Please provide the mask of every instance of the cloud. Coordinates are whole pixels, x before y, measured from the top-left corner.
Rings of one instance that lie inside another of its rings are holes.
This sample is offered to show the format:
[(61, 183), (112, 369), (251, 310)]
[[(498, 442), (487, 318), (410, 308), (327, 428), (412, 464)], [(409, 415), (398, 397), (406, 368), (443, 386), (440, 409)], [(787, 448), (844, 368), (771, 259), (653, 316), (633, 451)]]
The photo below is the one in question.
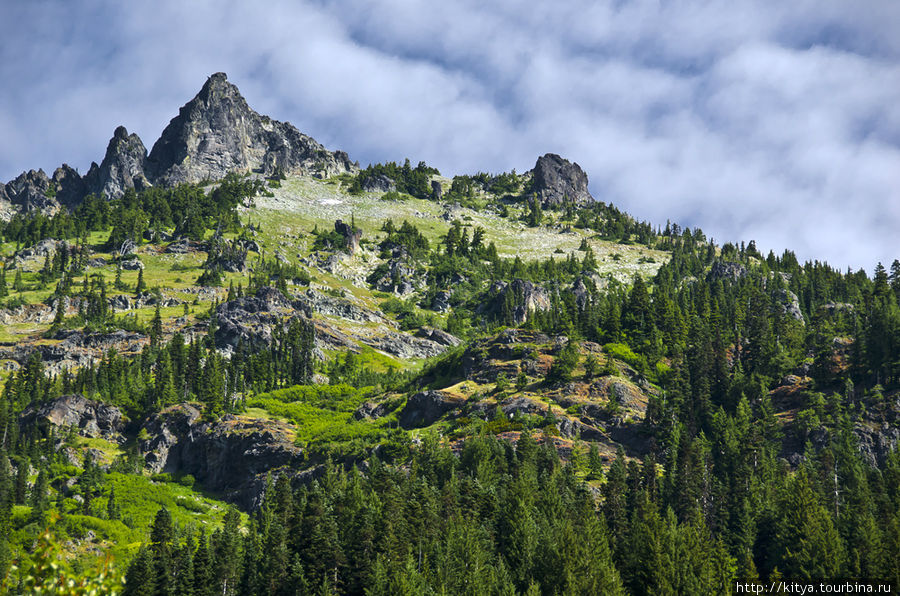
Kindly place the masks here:
[(567, 1), (539, 4), (508, 0), (491, 3), (457, 0), (438, 3), (409, 0), (270, 2), (263, 8), (237, 1), (126, 3), (97, 0), (74, 6), (66, 2), (2, 3), (0, 21), (7, 24), (0, 47), (0, 75), (6, 84), (0, 100), (0, 180), (32, 167), (50, 170), (65, 161), (83, 170), (101, 157), (113, 129), (120, 124), (140, 134), (148, 148), (180, 106), (193, 96), (211, 72), (226, 71), (256, 110), (290, 122), (332, 148), (344, 149), (362, 162), (423, 158), (448, 174), (530, 168), (538, 155), (552, 150), (580, 163), (589, 174), (593, 194), (657, 225), (669, 220), (700, 228), (721, 242), (755, 239), (763, 250), (794, 249), (802, 259), (826, 260), (841, 267), (866, 268), (900, 257), (894, 237), (900, 224), (900, 45), (895, 31), (900, 5), (889, 0), (867, 3), (865, 10), (840, 1), (756, 2)]

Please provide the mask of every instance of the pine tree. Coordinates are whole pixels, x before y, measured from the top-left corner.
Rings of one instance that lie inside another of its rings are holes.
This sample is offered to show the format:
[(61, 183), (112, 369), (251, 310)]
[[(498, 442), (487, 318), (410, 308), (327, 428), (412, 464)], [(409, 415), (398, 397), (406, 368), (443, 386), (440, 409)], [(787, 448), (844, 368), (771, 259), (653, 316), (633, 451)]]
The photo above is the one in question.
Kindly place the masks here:
[(161, 312), (160, 301), (158, 298), (153, 318), (151, 322), (151, 326), (149, 335), (151, 347), (156, 347), (161, 339), (163, 331)]
[(107, 503), (107, 518), (110, 520), (119, 520), (121, 517), (121, 512), (115, 496), (115, 487), (111, 486), (109, 495)]
[(144, 280), (143, 272), (143, 268), (139, 268), (138, 278), (135, 289), (135, 294), (138, 295), (143, 292), (146, 288)]
[(156, 574), (154, 564), (153, 556), (149, 548), (142, 545), (129, 566), (125, 576), (125, 586), (123, 592), (123, 596), (155, 596), (156, 592)]
[(46, 471), (43, 466), (40, 469), (30, 496), (31, 506), (32, 507), (31, 516), (31, 520), (39, 524), (44, 524), (44, 516), (49, 505), (48, 500), (48, 480)]

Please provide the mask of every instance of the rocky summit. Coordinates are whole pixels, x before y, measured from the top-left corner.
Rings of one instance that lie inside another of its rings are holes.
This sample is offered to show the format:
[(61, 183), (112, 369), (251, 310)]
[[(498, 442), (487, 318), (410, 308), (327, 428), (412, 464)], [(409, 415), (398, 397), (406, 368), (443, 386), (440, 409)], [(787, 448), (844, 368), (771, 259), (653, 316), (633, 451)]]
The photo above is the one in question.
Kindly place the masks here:
[(577, 163), (573, 163), (553, 153), (548, 153), (538, 158), (533, 170), (534, 190), (535, 196), (541, 200), (543, 207), (557, 206), (566, 202), (570, 201), (578, 205), (588, 204), (594, 200), (588, 189), (588, 176)]
[(129, 187), (138, 190), (152, 186), (146, 175), (147, 165), (147, 151), (138, 135), (134, 134), (129, 135), (124, 126), (118, 126), (115, 131), (113, 136), (108, 145), (104, 159), (99, 166), (94, 162), (84, 179), (88, 190), (97, 195), (104, 195), (110, 198), (120, 198)]
[(225, 73), (216, 73), (209, 77), (198, 94), (181, 108), (165, 129), (148, 154), (144, 144), (137, 134), (129, 134), (124, 126), (116, 127), (100, 165), (94, 162), (83, 177), (65, 163), (50, 177), (42, 170), (24, 172), (5, 185), (0, 184), (0, 219), (7, 220), (17, 211), (40, 211), (53, 215), (63, 206), (76, 207), (88, 193), (119, 199), (128, 189), (140, 190), (152, 186), (164, 186), (222, 179), (227, 173), (252, 173), (268, 177), (291, 175), (312, 175), (320, 178), (358, 171), (358, 165), (343, 151), (330, 151), (311, 137), (300, 132), (291, 123), (274, 120), (251, 109), (236, 86), (228, 81)]
[(345, 152), (330, 152), (312, 138), (299, 132), (293, 125), (273, 120), (252, 110), (235, 85), (228, 82), (225, 73), (216, 73), (209, 78), (198, 95), (181, 108), (178, 115), (171, 120), (149, 153), (148, 164), (155, 183), (165, 185), (221, 178), (230, 172), (255, 172), (268, 176), (279, 174), (316, 174), (323, 177), (357, 169)]

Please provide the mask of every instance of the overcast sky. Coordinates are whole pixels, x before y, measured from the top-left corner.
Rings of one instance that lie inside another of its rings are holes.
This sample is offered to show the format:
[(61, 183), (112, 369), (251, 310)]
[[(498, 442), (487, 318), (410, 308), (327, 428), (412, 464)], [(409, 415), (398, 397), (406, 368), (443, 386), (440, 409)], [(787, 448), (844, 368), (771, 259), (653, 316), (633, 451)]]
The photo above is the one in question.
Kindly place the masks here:
[(553, 2), (441, 0), (243, 2), (159, 0), (153, 2), (5, 0), (0, 6), (0, 180), (7, 181), (25, 169), (42, 168), (49, 173), (64, 161), (84, 173), (94, 159), (99, 162), (117, 124), (139, 134), (149, 149), (180, 106), (194, 96), (211, 73), (224, 70), (256, 111), (290, 122), (332, 149), (343, 149), (361, 163), (404, 159), (425, 160), (447, 174), (529, 170), (540, 153), (555, 152), (579, 163), (588, 173), (592, 194), (652, 223), (698, 226), (719, 242), (755, 239), (762, 250), (794, 249), (800, 258), (869, 270), (900, 255), (900, 1), (879, 1), (596, 1), (560, 0)]

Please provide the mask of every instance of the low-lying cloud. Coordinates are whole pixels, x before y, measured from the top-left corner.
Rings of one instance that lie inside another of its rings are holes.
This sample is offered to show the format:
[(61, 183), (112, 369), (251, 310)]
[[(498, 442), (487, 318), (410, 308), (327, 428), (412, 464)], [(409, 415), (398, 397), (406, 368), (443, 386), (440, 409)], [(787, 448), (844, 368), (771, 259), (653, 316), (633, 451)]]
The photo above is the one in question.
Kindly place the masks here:
[(700, 228), (721, 242), (755, 239), (763, 250), (794, 249), (802, 259), (816, 259), (855, 269), (900, 258), (900, 100), (900, 5), (889, 0), (856, 5), (843, 2), (583, 2), (575, 0), (553, 3), (383, 0), (376, 2), (269, 2), (263, 7), (240, 2), (167, 2), (148, 3), (64, 2), (3, 3), (0, 19), (5, 25), (0, 48), (0, 179), (8, 180), (27, 168), (51, 170), (64, 161), (85, 172), (91, 161), (100, 159), (115, 126), (123, 124), (151, 146), (168, 121), (214, 71), (225, 71), (256, 110), (293, 123), (331, 148), (343, 148), (362, 163), (400, 159), (426, 160), (447, 174), (529, 169), (538, 155), (552, 150), (580, 163), (589, 174), (593, 194), (657, 225), (669, 220)]

